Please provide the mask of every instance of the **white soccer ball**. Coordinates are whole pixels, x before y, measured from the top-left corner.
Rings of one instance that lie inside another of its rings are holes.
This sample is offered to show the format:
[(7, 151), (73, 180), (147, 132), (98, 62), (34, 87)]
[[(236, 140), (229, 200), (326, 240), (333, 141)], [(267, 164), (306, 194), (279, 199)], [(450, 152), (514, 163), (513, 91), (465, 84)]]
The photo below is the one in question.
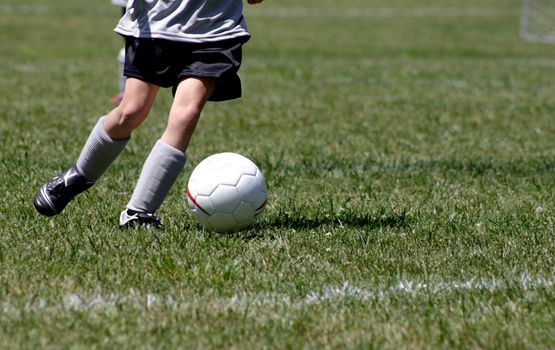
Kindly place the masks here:
[(238, 231), (247, 228), (257, 222), (265, 208), (267, 195), (267, 188), (265, 178), (257, 166), (249, 159), (237, 153), (226, 152), (212, 155), (200, 162), (193, 171), (188, 181), (187, 194), (188, 205), (201, 225), (208, 229), (221, 233)]

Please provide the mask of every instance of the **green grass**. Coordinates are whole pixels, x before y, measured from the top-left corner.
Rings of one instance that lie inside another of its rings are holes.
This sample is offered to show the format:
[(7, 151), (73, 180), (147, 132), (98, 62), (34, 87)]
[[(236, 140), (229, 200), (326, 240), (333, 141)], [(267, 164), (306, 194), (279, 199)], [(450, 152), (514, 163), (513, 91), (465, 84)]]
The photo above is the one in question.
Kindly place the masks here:
[[(189, 150), (189, 163), (159, 212), (167, 227), (162, 232), (120, 231), (116, 225), (117, 215), (127, 202), (147, 152), (163, 130), (171, 99), (170, 91), (162, 91), (149, 118), (102, 180), (55, 218), (39, 217), (31, 206), (34, 193), (42, 183), (74, 162), (96, 119), (110, 109), (108, 98), (117, 90), (117, 53), (123, 41), (112, 31), (120, 12), (107, 1), (63, 0), (4, 0), (0, 6), (0, 348), (355, 348), (423, 349), (432, 348), (552, 348), (555, 337), (555, 126), (555, 46), (527, 43), (518, 38), (518, 1), (362, 0), (269, 1), (245, 11), (253, 38), (245, 47), (241, 72), (245, 96), (240, 100), (207, 106)], [(266, 175), (270, 202), (261, 222), (251, 230), (226, 236), (202, 231), (186, 207), (184, 190), (189, 173), (205, 156), (222, 151), (240, 152), (254, 160)]]

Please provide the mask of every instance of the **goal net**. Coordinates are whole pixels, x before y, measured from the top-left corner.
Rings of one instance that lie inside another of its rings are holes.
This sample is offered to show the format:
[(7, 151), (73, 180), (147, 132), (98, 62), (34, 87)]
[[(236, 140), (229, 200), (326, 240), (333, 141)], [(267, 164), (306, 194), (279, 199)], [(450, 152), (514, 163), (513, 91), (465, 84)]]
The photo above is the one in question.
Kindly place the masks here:
[(532, 41), (555, 44), (555, 0), (523, 0), (521, 17), (520, 30), (521, 35), (524, 39)]

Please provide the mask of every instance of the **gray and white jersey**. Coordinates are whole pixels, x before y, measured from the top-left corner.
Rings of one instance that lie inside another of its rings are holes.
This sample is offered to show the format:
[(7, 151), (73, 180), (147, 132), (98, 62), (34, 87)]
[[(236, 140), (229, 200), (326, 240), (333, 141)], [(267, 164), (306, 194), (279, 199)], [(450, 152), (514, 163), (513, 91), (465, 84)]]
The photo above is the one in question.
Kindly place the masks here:
[(126, 12), (114, 30), (122, 35), (140, 38), (155, 38), (176, 41), (200, 43), (220, 41), (240, 37), (249, 36), (243, 14), (243, 0), (128, 0)]

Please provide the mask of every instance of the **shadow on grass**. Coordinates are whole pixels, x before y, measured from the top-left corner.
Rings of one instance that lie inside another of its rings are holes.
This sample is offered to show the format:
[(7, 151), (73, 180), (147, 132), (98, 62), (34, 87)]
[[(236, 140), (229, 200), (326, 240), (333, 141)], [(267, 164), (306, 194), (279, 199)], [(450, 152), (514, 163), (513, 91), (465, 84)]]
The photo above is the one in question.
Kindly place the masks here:
[(385, 214), (381, 213), (374, 215), (362, 213), (343, 212), (338, 214), (333, 214), (325, 213), (319, 216), (313, 216), (284, 213), (262, 221), (252, 229), (238, 233), (243, 239), (255, 239), (263, 237), (268, 237), (268, 231), (285, 230), (289, 230), (304, 231), (317, 229), (323, 227), (334, 228), (355, 229), (369, 231), (385, 227), (392, 228), (399, 228), (406, 227), (410, 221), (405, 212)]
[(407, 217), (405, 213), (395, 213), (387, 215), (383, 214), (376, 216), (344, 212), (336, 215), (326, 214), (316, 217), (288, 214), (284, 214), (261, 223), (261, 228), (278, 228), (302, 230), (318, 228), (322, 226), (328, 226), (352, 228), (369, 229), (369, 230), (384, 227), (402, 227), (406, 225), (407, 221)]

